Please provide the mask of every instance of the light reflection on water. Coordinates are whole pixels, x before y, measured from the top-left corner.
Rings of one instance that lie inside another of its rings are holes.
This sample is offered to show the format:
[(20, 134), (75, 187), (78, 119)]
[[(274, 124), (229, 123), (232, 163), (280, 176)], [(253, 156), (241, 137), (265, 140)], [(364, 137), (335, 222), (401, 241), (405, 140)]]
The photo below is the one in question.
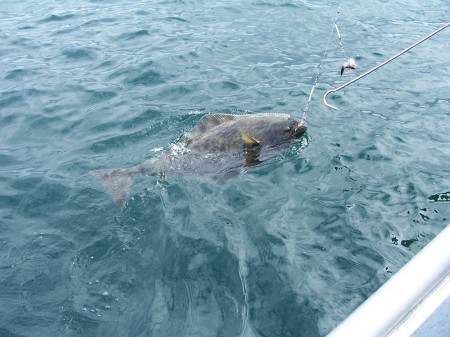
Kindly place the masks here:
[(6, 1), (0, 10), (1, 66), (0, 99), (0, 228), (1, 284), (0, 335), (214, 336), (324, 336), (426, 244), (448, 223), (449, 166), (449, 31), (444, 31), (399, 59), (330, 98), (341, 110), (329, 111), (321, 104), (321, 94), (376, 65), (442, 25), (448, 17), (445, 3), (425, 4), (421, 2), (353, 3), (356, 12), (343, 5), (338, 22), (347, 54), (356, 55), (359, 68), (340, 77), (339, 68), (344, 60), (335, 36), (331, 41), (307, 117), (308, 135), (272, 162), (221, 184), (187, 175), (158, 179), (147, 177), (136, 179), (126, 206), (120, 210), (88, 172), (95, 169), (134, 166), (167, 150), (206, 113), (285, 112), (299, 117), (307, 101), (336, 13), (337, 3), (297, 1), (216, 2), (212, 5), (199, 1), (118, 2), (112, 1), (52, 2)]

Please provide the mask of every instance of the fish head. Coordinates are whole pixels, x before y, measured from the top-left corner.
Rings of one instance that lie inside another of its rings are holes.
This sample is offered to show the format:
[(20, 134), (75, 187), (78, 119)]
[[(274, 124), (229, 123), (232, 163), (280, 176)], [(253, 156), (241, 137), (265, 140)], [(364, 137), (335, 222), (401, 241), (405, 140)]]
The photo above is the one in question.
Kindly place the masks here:
[(290, 119), (290, 123), (289, 130), (291, 139), (297, 139), (301, 138), (304, 134), (306, 132), (307, 128), (303, 120), (300, 120)]
[(275, 146), (280, 145), (284, 143), (288, 143), (301, 138), (307, 130), (304, 120), (301, 120), (287, 116), (280, 116), (278, 117), (273, 117), (270, 119), (267, 118), (258, 124), (258, 128), (254, 128), (253, 132), (249, 131), (250, 136), (251, 134), (254, 138), (260, 141), (262, 145)]

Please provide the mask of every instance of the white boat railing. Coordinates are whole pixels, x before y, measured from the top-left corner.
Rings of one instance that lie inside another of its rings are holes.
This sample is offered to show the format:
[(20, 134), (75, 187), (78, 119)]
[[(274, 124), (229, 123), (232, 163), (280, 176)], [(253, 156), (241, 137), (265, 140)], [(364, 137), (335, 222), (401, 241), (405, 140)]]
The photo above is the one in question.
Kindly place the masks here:
[(450, 295), (450, 224), (413, 258), (338, 326), (326, 337), (349, 337), (353, 336), (364, 337), (388, 337), (410, 336)]

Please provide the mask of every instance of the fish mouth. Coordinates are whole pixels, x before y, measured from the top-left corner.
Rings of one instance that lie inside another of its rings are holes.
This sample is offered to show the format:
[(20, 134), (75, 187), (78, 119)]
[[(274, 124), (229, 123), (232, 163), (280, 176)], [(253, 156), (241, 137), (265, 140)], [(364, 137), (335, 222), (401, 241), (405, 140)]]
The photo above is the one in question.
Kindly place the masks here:
[(302, 119), (298, 122), (297, 122), (293, 128), (292, 133), (292, 137), (297, 139), (302, 137), (305, 132), (306, 132), (307, 128)]

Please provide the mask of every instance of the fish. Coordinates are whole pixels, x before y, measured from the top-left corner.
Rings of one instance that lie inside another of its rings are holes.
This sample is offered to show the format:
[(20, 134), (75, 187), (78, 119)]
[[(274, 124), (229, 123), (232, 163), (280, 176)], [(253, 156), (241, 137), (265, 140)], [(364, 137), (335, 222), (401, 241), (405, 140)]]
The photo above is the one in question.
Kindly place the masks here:
[(258, 113), (254, 114), (208, 114), (203, 116), (192, 130), (179, 142), (173, 145), (169, 151), (155, 158), (151, 158), (144, 162), (133, 167), (95, 170), (89, 173), (99, 179), (104, 188), (108, 191), (119, 207), (123, 207), (129, 196), (129, 191), (134, 179), (139, 176), (155, 176), (164, 177), (171, 174), (191, 174), (202, 177), (208, 177), (218, 181), (225, 181), (231, 177), (245, 172), (248, 168), (259, 164), (267, 158), (284, 151), (292, 142), (301, 138), (305, 133), (307, 128), (303, 119), (296, 119), (287, 114), (279, 113)]

